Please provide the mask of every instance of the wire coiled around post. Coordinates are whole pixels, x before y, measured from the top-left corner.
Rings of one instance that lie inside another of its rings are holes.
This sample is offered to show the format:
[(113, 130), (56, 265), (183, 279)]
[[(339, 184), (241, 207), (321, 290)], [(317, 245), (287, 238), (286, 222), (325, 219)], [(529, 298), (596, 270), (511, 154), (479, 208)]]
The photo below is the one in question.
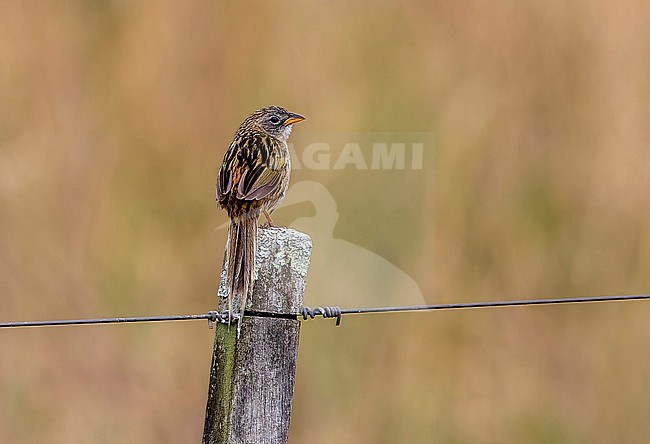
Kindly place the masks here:
[(207, 313), (208, 328), (212, 329), (215, 322), (216, 323), (226, 324), (230, 323), (235, 323), (239, 322), (240, 315), (236, 314), (230, 318), (227, 310), (220, 312), (212, 310)]
[(341, 308), (337, 306), (328, 306), (324, 307), (317, 307), (312, 310), (310, 307), (303, 307), (302, 314), (303, 320), (307, 320), (309, 318), (314, 319), (316, 315), (320, 315), (324, 318), (336, 318), (336, 326), (339, 326), (341, 322), (342, 314)]

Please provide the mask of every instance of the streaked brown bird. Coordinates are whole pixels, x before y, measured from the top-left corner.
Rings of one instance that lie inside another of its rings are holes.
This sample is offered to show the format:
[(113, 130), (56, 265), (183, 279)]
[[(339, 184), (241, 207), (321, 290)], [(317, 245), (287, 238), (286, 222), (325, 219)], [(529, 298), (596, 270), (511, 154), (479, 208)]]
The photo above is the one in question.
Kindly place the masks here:
[(229, 291), (228, 297), (229, 321), (233, 315), (233, 301), (235, 294), (239, 296), (239, 331), (247, 297), (253, 286), (258, 218), (263, 212), (269, 225), (274, 226), (270, 214), (279, 206), (285, 195), (289, 182), (291, 170), (290, 156), (287, 141), (291, 133), (293, 124), (302, 121), (304, 117), (277, 106), (270, 106), (256, 111), (247, 117), (240, 126), (224, 156), (219, 172), (216, 188), (216, 199), (220, 206), (227, 211), (230, 221), (227, 244), (226, 280)]

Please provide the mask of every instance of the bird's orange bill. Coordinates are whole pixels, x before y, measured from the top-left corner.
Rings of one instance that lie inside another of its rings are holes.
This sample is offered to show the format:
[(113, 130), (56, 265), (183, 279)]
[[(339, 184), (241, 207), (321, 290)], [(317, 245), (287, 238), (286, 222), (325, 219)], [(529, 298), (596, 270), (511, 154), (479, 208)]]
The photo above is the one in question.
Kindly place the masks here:
[(305, 120), (305, 119), (303, 116), (295, 114), (294, 114), (290, 116), (292, 117), (287, 118), (284, 122), (284, 125), (288, 125), (292, 124)]

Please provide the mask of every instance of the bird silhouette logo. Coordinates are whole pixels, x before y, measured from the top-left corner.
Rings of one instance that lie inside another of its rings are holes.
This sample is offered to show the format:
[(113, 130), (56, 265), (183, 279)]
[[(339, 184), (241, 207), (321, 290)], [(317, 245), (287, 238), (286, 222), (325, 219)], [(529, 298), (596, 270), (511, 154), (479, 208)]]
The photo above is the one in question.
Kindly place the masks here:
[(328, 189), (321, 183), (314, 181), (300, 181), (290, 187), (284, 200), (283, 207), (306, 202), (313, 204), (315, 212), (313, 216), (296, 218), (289, 227), (308, 234), (313, 239), (313, 248), (305, 295), (305, 305), (337, 305), (343, 307), (352, 307), (386, 305), (412, 305), (425, 304), (424, 298), (419, 286), (408, 274), (377, 253), (343, 239), (334, 238), (334, 230), (339, 218), (336, 201)]

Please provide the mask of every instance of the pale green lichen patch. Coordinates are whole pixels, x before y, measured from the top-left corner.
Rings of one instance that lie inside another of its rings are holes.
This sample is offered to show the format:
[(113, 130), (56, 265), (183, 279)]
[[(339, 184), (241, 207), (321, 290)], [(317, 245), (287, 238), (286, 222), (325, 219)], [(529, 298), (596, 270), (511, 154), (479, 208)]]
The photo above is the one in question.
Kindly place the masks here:
[[(247, 299), (247, 309), (251, 309), (265, 311), (295, 313), (299, 311), (302, 301), (288, 301), (286, 295), (292, 293), (289, 287), (300, 286), (304, 290), (305, 280), (309, 266), (312, 247), (311, 239), (308, 235), (289, 228), (272, 227), (258, 229), (257, 246), (255, 260), (255, 282), (252, 296)], [(220, 276), (221, 280), (218, 292), (219, 300), (219, 310), (227, 309), (228, 290), (225, 280), (225, 262)], [(238, 297), (233, 302), (234, 308), (239, 306)], [(302, 295), (302, 290), (297, 293)]]
[(211, 431), (208, 441), (211, 444), (228, 443), (229, 429), (231, 422), (230, 413), (232, 410), (233, 394), (233, 371), (235, 359), (236, 337), (237, 331), (236, 326), (224, 324), (217, 324), (216, 326), (213, 358), (214, 362), (211, 371), (214, 372), (210, 379), (215, 386), (210, 388), (208, 403), (208, 409), (211, 402), (214, 409), (213, 419), (215, 423), (209, 426)]

